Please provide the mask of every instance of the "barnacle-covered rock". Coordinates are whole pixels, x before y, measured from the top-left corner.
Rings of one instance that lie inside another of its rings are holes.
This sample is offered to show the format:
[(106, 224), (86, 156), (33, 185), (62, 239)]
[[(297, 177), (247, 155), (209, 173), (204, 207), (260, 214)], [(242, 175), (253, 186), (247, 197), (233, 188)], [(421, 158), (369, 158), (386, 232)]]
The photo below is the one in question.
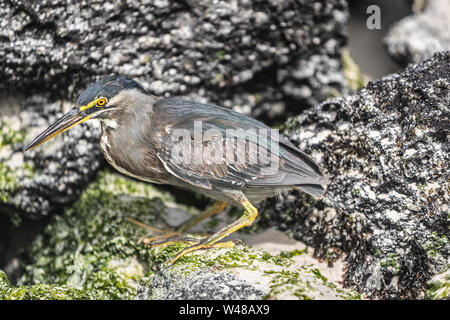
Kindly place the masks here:
[(4, 97), (0, 99), (0, 214), (10, 213), (14, 217), (31, 217), (36, 218), (44, 216), (59, 207), (67, 205), (77, 200), (83, 189), (93, 178), (96, 172), (102, 165), (104, 161), (98, 144), (100, 133), (100, 123), (92, 122), (84, 123), (57, 137), (45, 144), (25, 153), (23, 149), (26, 143), (73, 106), (70, 102), (61, 100), (53, 101), (41, 95), (32, 95), (28, 97)]
[(450, 144), (449, 140), (450, 116), (450, 52), (436, 53), (431, 59), (409, 67), (403, 73), (391, 75), (370, 83), (354, 95), (325, 102), (286, 122), (286, 132), (299, 147), (321, 163), (332, 179), (324, 199), (317, 201), (302, 193), (293, 193), (286, 196), (282, 202), (270, 202), (264, 211), (263, 218), (266, 222), (292, 232), (295, 238), (301, 240), (314, 247), (316, 256), (332, 262), (334, 258), (345, 255), (347, 264), (344, 284), (374, 298), (425, 298), (429, 282), (433, 275), (448, 268), (450, 248), (448, 222)]
[(49, 92), (59, 98), (74, 98), (89, 82), (111, 73), (124, 74), (142, 82), (146, 88), (158, 95), (193, 95), (250, 113), (253, 109), (256, 114), (282, 114), (286, 107), (297, 110), (343, 90), (344, 80), (340, 73), (341, 65), (340, 52), (346, 41), (345, 24), (348, 18), (347, 5), (345, 0), (297, 2), (293, 0), (283, 1), (265, 0), (259, 1), (221, 0), (212, 2), (208, 0), (183, 1), (151, 0), (78, 1), (74, 0), (38, 1), (17, 0), (0, 3), (0, 63), (1, 89)]
[(450, 49), (450, 33), (447, 31), (450, 30), (450, 2), (446, 0), (429, 0), (424, 2), (420, 1), (415, 1), (418, 3), (425, 3), (425, 8), (421, 11), (416, 13), (401, 20), (393, 26), (384, 40), (389, 54), (396, 60), (402, 64), (413, 63), (417, 63), (432, 56), (436, 52)]

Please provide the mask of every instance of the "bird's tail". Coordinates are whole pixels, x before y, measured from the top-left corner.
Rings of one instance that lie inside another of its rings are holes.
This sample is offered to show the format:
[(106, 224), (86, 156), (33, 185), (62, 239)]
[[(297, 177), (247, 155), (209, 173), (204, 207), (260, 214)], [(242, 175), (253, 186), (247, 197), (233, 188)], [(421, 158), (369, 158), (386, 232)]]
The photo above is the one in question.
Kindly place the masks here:
[(326, 191), (326, 186), (315, 184), (304, 184), (300, 185), (296, 185), (292, 187), (295, 189), (297, 189), (307, 193), (319, 199), (321, 199), (324, 195)]
[(327, 186), (329, 183), (329, 179), (320, 167), (308, 156), (293, 145), (289, 144), (284, 144), (283, 146), (285, 151), (283, 155), (286, 162), (283, 169), (288, 172), (283, 181), (291, 184), (294, 189), (298, 189), (320, 199), (324, 196)]

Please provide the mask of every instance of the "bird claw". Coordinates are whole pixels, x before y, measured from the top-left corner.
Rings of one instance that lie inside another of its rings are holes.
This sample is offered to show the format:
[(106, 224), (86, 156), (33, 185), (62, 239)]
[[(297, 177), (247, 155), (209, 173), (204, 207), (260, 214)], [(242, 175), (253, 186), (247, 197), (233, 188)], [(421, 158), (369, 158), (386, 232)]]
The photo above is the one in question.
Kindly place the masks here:
[(148, 245), (159, 240), (174, 238), (175, 237), (180, 236), (180, 233), (175, 231), (169, 231), (168, 229), (168, 231), (162, 234), (150, 237), (150, 238), (143, 237), (138, 240), (138, 243), (143, 243), (147, 245)]
[(207, 241), (202, 241), (198, 243), (184, 249), (175, 255), (175, 257), (169, 260), (169, 263), (172, 264), (185, 255), (190, 252), (196, 251), (199, 250), (206, 250), (216, 248), (233, 248), (238, 243), (242, 243), (242, 241), (240, 240), (235, 239), (230, 241), (220, 242), (210, 244), (209, 245)]
[(190, 234), (182, 237), (182, 233), (178, 231), (172, 231), (164, 234), (159, 235), (148, 238), (143, 238), (139, 239), (138, 243), (143, 243), (152, 247), (152, 248), (165, 246), (177, 243), (183, 243), (192, 244), (199, 243), (204, 239), (209, 237), (209, 234), (202, 233), (196, 234)]

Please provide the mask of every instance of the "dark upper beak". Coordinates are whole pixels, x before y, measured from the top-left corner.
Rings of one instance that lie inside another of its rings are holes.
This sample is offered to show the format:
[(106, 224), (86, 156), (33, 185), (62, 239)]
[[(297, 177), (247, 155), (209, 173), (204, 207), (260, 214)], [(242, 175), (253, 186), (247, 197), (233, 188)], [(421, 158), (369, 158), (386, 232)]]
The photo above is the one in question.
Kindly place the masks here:
[(25, 152), (51, 139), (61, 133), (73, 127), (78, 124), (83, 122), (89, 119), (90, 115), (83, 114), (78, 107), (74, 107), (67, 113), (59, 119), (52, 124), (45, 130), (29, 143), (27, 145), (24, 149)]

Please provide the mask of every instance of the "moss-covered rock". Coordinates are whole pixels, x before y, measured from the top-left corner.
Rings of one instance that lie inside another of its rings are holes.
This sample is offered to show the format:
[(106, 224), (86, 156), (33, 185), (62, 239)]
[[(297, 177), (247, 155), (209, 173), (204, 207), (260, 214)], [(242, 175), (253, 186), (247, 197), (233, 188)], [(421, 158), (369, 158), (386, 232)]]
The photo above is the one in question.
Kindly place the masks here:
[[(255, 249), (239, 246), (232, 249), (224, 249), (210, 250), (206, 252), (197, 252), (181, 258), (179, 262), (173, 265), (164, 265), (155, 272), (151, 272), (143, 279), (137, 299), (228, 299), (232, 300), (241, 299), (299, 299), (303, 300), (324, 299), (360, 299), (359, 295), (354, 292), (342, 289), (323, 276), (315, 264), (303, 264), (295, 257), (308, 252), (296, 250), (274, 254)], [(164, 260), (174, 254), (181, 248), (174, 246), (163, 251), (158, 258)]]
[[(139, 238), (145, 236), (148, 231), (129, 222), (129, 217), (155, 227), (162, 227), (165, 220), (173, 224), (177, 220), (181, 222), (197, 211), (176, 204), (170, 195), (161, 192), (152, 185), (135, 181), (108, 171), (104, 171), (99, 174), (97, 181), (89, 186), (75, 204), (61, 215), (54, 216), (44, 232), (33, 243), (26, 255), (28, 263), (18, 284), (27, 288), (39, 284), (43, 290), (52, 288), (73, 289), (73, 298), (106, 299), (125, 299), (138, 298), (143, 299), (208, 298), (238, 299), (261, 298), (351, 298), (354, 294), (343, 291), (319, 276), (315, 270), (317, 266), (303, 265), (294, 258), (305, 251), (271, 254), (239, 245), (231, 249), (215, 249), (190, 253), (170, 266), (167, 261), (187, 244), (178, 244), (163, 248), (152, 249), (138, 243)], [(226, 283), (221, 296), (211, 285), (209, 290), (204, 289), (205, 282), (218, 285)], [(209, 229), (212, 225), (207, 223), (203, 225)], [(289, 281), (290, 273), (295, 280)], [(294, 293), (302, 291), (302, 295)]]
[(11, 203), (12, 199), (20, 188), (21, 180), (32, 177), (33, 173), (32, 167), (30, 163), (23, 162), (23, 157), (13, 151), (17, 150), (22, 145), (25, 139), (26, 130), (22, 127), (8, 121), (7, 121), (6, 117), (0, 117), (0, 197), (0, 202), (7, 203)]
[(0, 270), (0, 300), (72, 300), (91, 299), (92, 297), (85, 291), (63, 285), (58, 285), (40, 284), (29, 286), (11, 286), (5, 273)]
[(21, 284), (44, 283), (51, 283), (73, 287), (88, 292), (92, 297), (104, 299), (127, 298), (134, 296), (139, 281), (153, 256), (152, 251), (138, 245), (137, 240), (145, 234), (145, 230), (130, 223), (127, 219), (132, 218), (152, 224), (155, 218), (164, 213), (165, 207), (161, 199), (165, 197), (149, 184), (139, 183), (108, 172), (102, 172), (95, 183), (91, 184), (74, 206), (66, 210), (63, 215), (55, 216), (42, 235), (35, 240), (29, 251), (30, 263), (26, 268), (26, 274), (20, 279)]
[(428, 291), (427, 292), (427, 298), (436, 300), (439, 299), (450, 299), (450, 268), (447, 268), (446, 270), (434, 276), (430, 282), (430, 287)]
[(347, 83), (347, 86), (353, 91), (362, 89), (367, 82), (367, 78), (363, 75), (358, 66), (350, 55), (349, 48), (344, 48), (342, 51), (342, 57), (343, 73)]

